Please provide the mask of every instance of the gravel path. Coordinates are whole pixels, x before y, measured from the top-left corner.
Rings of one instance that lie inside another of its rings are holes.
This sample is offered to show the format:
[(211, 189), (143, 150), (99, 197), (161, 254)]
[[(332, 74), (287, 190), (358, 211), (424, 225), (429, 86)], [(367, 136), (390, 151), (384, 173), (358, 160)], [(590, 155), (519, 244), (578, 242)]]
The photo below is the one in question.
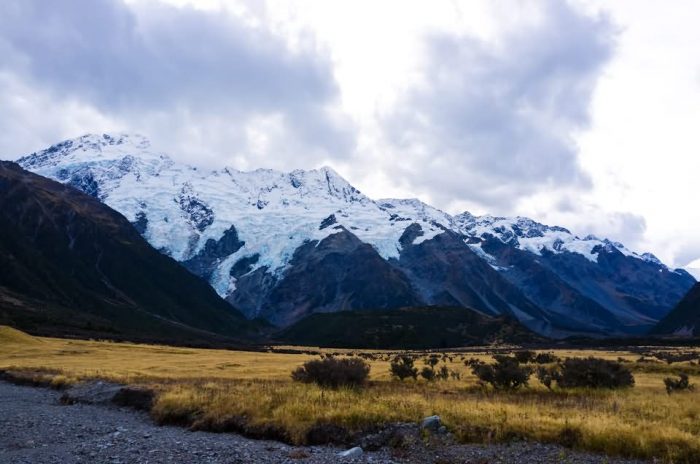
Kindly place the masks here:
[(326, 446), (297, 448), (276, 442), (247, 439), (238, 435), (191, 432), (183, 428), (155, 426), (145, 414), (119, 408), (80, 404), (68, 406), (59, 404), (60, 393), (48, 389), (16, 386), (0, 381), (0, 464), (70, 464), (74, 463), (107, 464), (154, 464), (199, 463), (222, 464), (247, 463), (333, 463), (337, 462), (390, 463), (490, 464), (505, 463), (629, 464), (638, 461), (625, 461), (574, 452), (555, 446), (526, 443), (493, 446), (453, 445), (432, 449), (423, 447), (400, 452), (389, 449), (364, 453), (360, 458), (353, 460), (337, 457), (341, 449)]

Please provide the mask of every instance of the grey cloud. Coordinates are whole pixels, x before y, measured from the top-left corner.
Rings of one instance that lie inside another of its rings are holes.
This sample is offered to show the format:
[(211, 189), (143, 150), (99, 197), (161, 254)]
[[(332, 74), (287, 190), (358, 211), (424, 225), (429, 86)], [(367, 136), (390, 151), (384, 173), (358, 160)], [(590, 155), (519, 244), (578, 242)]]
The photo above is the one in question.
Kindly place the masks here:
[(681, 239), (681, 245), (674, 259), (674, 263), (679, 267), (683, 267), (687, 266), (697, 259), (700, 259), (700, 240), (691, 238), (689, 239)]
[(628, 212), (611, 212), (613, 213), (602, 214), (598, 216), (594, 216), (597, 221), (595, 226), (591, 226), (599, 236), (605, 236), (623, 243), (633, 249), (639, 249), (637, 245), (642, 238), (647, 229), (646, 219), (640, 215)]
[(516, 204), (515, 199), (546, 189), (568, 186), (590, 188), (590, 180), (579, 166), (573, 133), (589, 125), (589, 107), (596, 82), (613, 51), (615, 30), (606, 17), (590, 17), (579, 12), (566, 2), (552, 1), (535, 3), (543, 9), (540, 22), (508, 31), (502, 41), (495, 45), (472, 37), (433, 35), (427, 38), (426, 63), (423, 70), (423, 84), (411, 90), (384, 119), (387, 137), (405, 159), (398, 172), (402, 180), (430, 192), (430, 196), (443, 204), (458, 197), (478, 202), (488, 209), (507, 212)]
[[(199, 123), (228, 127), (230, 147), (223, 146), (222, 150), (245, 152), (245, 125), (255, 118), (275, 118), (284, 128), (279, 132), (285, 141), (273, 141), (277, 149), (294, 148), (312, 158), (350, 152), (354, 142), (354, 134), (347, 121), (329, 116), (339, 96), (330, 61), (315, 49), (291, 51), (282, 40), (263, 27), (252, 27), (229, 14), (174, 7), (152, 2), (130, 7), (117, 0), (63, 0), (59, 1), (9, 0), (0, 3), (0, 71), (13, 74), (28, 84), (52, 93), (56, 99), (71, 98), (92, 106), (105, 115), (145, 126), (133, 128), (144, 133), (169, 127), (171, 138), (182, 132), (181, 123), (196, 131), (207, 132), (206, 127), (196, 128)], [(164, 116), (176, 115), (169, 124), (163, 122)], [(153, 134), (158, 139), (168, 134)]]

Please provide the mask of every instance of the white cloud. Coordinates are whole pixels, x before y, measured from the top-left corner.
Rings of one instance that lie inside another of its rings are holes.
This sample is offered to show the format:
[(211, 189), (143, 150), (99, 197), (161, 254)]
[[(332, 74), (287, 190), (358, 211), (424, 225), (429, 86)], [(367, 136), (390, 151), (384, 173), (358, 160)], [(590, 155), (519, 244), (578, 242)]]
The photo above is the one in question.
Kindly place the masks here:
[[(581, 234), (592, 233), (617, 239), (636, 249), (651, 251), (672, 265), (685, 265), (700, 257), (700, 210), (694, 207), (700, 163), (700, 58), (695, 49), (700, 37), (695, 20), (700, 14), (698, 2), (682, 0), (669, 7), (650, 0), (574, 0), (570, 2), (483, 0), (470, 1), (336, 2), (325, 0), (125, 0), (62, 0), (58, 1), (10, 0), (0, 3), (0, 158), (11, 158), (82, 133), (126, 130), (148, 134), (154, 144), (182, 159), (210, 165), (228, 164), (240, 168), (310, 168), (329, 163), (370, 196), (417, 196), (453, 213), (466, 208), (477, 213), (528, 215), (539, 221), (563, 225)], [(614, 52), (611, 46), (612, 23), (617, 30)]]
[[(0, 70), (26, 86), (50, 96), (58, 103), (63, 99), (70, 99), (129, 129), (148, 134), (166, 149), (177, 148), (186, 155), (197, 158), (203, 152), (225, 162), (230, 155), (251, 153), (245, 128), (259, 119), (274, 118), (280, 122), (274, 140), (269, 133), (267, 146), (277, 167), (299, 166), (308, 163), (316, 163), (336, 153), (347, 153), (353, 149), (353, 129), (351, 121), (342, 115), (337, 106), (338, 90), (327, 55), (311, 47), (291, 51), (284, 39), (233, 14), (148, 2), (128, 6), (118, 0), (85, 0), (46, 2), (23, 0), (0, 3), (0, 42), (5, 52), (0, 62)], [(20, 117), (37, 118), (44, 116), (27, 107)], [(196, 153), (182, 150), (192, 146), (192, 139), (197, 140)], [(77, 115), (66, 111), (62, 119), (74, 119)], [(114, 130), (112, 123), (104, 130)]]

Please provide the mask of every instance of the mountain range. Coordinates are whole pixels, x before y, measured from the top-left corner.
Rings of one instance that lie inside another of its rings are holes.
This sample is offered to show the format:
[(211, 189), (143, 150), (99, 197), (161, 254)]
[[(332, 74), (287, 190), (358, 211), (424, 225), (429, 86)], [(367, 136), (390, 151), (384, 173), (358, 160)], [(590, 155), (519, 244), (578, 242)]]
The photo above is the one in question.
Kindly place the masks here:
[(248, 319), (260, 318), (285, 328), (312, 314), (352, 310), (368, 310), (431, 306), (471, 308), (486, 316), (515, 318), (536, 333), (557, 338), (572, 335), (621, 335), (645, 333), (668, 314), (696, 282), (686, 271), (669, 268), (651, 254), (634, 252), (619, 243), (590, 235), (580, 237), (561, 227), (544, 225), (524, 217), (475, 216), (467, 212), (452, 216), (415, 199), (370, 199), (330, 168), (284, 172), (262, 169), (245, 173), (228, 167), (210, 169), (179, 163), (153, 148), (147, 139), (141, 136), (102, 134), (70, 139), (17, 160), (23, 168), (78, 189), (122, 214), (152, 246), (210, 284), (215, 291)]

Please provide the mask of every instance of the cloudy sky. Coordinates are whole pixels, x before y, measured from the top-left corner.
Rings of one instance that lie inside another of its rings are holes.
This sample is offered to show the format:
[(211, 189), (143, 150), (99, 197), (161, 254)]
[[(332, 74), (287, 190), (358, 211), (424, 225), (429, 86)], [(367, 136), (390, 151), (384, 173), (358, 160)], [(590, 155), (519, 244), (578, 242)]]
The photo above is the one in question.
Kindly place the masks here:
[(183, 161), (214, 167), (295, 169), (330, 165), (370, 197), (417, 197), (449, 212), (528, 216), (546, 223), (566, 226), (581, 235), (592, 233), (618, 240), (639, 251), (651, 251), (673, 266), (700, 267), (700, 210), (695, 203), (700, 156), (700, 3), (676, 0), (671, 8), (650, 0), (431, 1), (207, 0), (3, 0), (0, 4), (0, 158), (11, 159), (83, 133), (138, 132), (150, 138), (154, 146)]

